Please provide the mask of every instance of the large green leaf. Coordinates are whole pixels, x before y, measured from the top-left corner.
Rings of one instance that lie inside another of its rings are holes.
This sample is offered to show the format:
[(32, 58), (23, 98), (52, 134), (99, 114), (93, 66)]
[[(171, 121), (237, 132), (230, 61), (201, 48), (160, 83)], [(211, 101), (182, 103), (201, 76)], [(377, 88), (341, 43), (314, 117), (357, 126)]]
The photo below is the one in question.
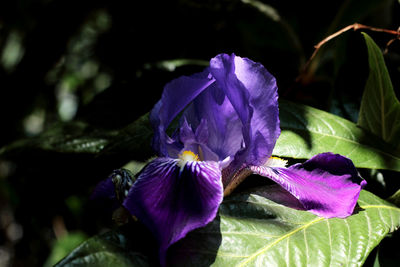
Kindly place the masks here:
[[(187, 237), (172, 247), (169, 252), (169, 259), (172, 266), (290, 266), (294, 264), (298, 266), (360, 266), (374, 247), (389, 233), (395, 231), (400, 225), (400, 209), (366, 191), (362, 191), (358, 202), (360, 206), (355, 214), (345, 219), (332, 218), (328, 219), (318, 217), (308, 212), (291, 208), (277, 203), (283, 203), (279, 199), (288, 199), (285, 192), (277, 190), (276, 187), (260, 187), (252, 193), (244, 193), (233, 195), (227, 198), (220, 207), (219, 216), (211, 223), (205, 227), (189, 233)], [(132, 266), (146, 266), (149, 259), (153, 259), (142, 248), (146, 238), (137, 234), (127, 233), (119, 230), (102, 236), (95, 237), (84, 243), (63, 260), (57, 267), (66, 266), (82, 266), (91, 263), (95, 263), (99, 266), (109, 266), (117, 259), (124, 264), (128, 262)], [(286, 204), (296, 207), (289, 200)], [(265, 197), (273, 198), (276, 202)], [(138, 226), (133, 223), (132, 227)]]
[[(278, 156), (307, 159), (319, 153), (330, 151), (339, 153), (352, 159), (356, 166), (364, 168), (387, 169), (400, 171), (400, 156), (394, 152), (393, 148), (385, 143), (380, 139), (347, 120), (331, 114), (311, 107), (280, 100), (280, 119), (282, 132), (273, 153)], [(106, 131), (92, 128), (87, 124), (80, 122), (73, 122), (66, 124), (57, 124), (37, 137), (18, 141), (0, 150), (0, 155), (6, 157), (25, 155), (27, 151), (67, 153), (86, 153), (101, 157), (126, 159), (125, 161), (134, 159), (143, 161), (153, 155), (151, 145), (152, 130), (146, 114), (128, 126), (118, 131)]]
[(116, 229), (118, 230), (108, 232), (91, 238), (81, 244), (65, 258), (54, 266), (116, 266), (120, 267), (137, 266), (150, 266), (150, 259), (142, 249), (143, 247), (142, 239), (135, 244), (137, 231), (134, 232), (121, 229)]
[(26, 152), (28, 150), (35, 150), (48, 151), (62, 153), (83, 153), (96, 154), (102, 150), (116, 134), (110, 131), (105, 131), (97, 130), (83, 122), (79, 121), (73, 121), (71, 122), (54, 124), (38, 136), (19, 140), (7, 146), (3, 147), (0, 151), (0, 155), (5, 156)]
[[(217, 227), (212, 225), (195, 232), (180, 245), (181, 251), (190, 250), (190, 260), (202, 262), (202, 257), (206, 258), (216, 252), (214, 266), (290, 266), (294, 265), (301, 266), (359, 266), (364, 262), (369, 253), (381, 240), (387, 233), (392, 232), (400, 226), (400, 209), (366, 191), (362, 191), (358, 202), (361, 208), (357, 213), (345, 219), (327, 219), (316, 216), (308, 212), (292, 209), (278, 204), (261, 196), (266, 194), (264, 189), (255, 194), (243, 194), (226, 199), (221, 207), (219, 227), (220, 233), (214, 232)], [(211, 241), (207, 239), (218, 239), (219, 233), (221, 241), (218, 250), (214, 252), (209, 250)], [(187, 247), (191, 243), (195, 247)], [(267, 190), (267, 195), (272, 193)]]
[(385, 169), (400, 171), (400, 156), (394, 152), (394, 149), (380, 139), (359, 127), (355, 124), (342, 118), (326, 112), (307, 106), (296, 104), (286, 101), (280, 101), (280, 116), (282, 133), (277, 142), (273, 154), (279, 156), (297, 158), (309, 158), (319, 153), (328, 151), (341, 154), (352, 159), (356, 167), (366, 168)]
[(151, 144), (152, 131), (147, 114), (145, 114), (132, 123), (121, 129), (113, 131), (95, 128), (82, 121), (73, 121), (65, 123), (60, 122), (53, 125), (39, 135), (35, 137), (18, 140), (0, 149), (0, 156), (7, 158), (14, 158), (23, 157), (27, 152), (42, 153), (78, 154), (88, 154), (101, 157), (101, 156), (125, 158), (125, 161), (134, 159), (139, 160), (147, 159), (153, 155)]
[(370, 131), (376, 135), (379, 136), (385, 141), (399, 148), (400, 132), (400, 103), (395, 94), (388, 71), (386, 67), (382, 53), (380, 49), (370, 37), (365, 33), (363, 33), (367, 45), (369, 64), (369, 75), (367, 80), (362, 98), (359, 116), (358, 125)]
[(50, 254), (45, 262), (43, 267), (48, 267), (52, 266), (59, 261), (69, 253), (78, 245), (88, 238), (87, 237), (85, 233), (79, 232), (74, 232), (72, 233), (68, 233), (67, 235), (63, 236), (55, 241), (51, 250)]

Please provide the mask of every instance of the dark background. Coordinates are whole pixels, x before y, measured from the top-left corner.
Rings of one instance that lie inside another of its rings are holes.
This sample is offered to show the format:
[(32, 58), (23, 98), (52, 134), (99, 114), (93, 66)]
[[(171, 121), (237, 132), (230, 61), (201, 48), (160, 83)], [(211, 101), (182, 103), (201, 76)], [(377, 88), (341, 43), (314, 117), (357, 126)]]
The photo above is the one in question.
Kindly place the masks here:
[[(88, 200), (94, 185), (114, 170), (132, 159), (145, 161), (152, 152), (130, 153), (124, 150), (122, 141), (115, 146), (122, 152), (109, 155), (99, 155), (86, 149), (64, 150), (64, 140), (74, 141), (76, 136), (89, 136), (94, 140), (112, 138), (108, 145), (118, 142), (114, 137), (138, 118), (150, 110), (160, 96), (164, 84), (173, 78), (202, 70), (209, 59), (220, 53), (231, 53), (260, 62), (276, 77), (281, 97), (325, 110), (355, 121), (368, 71), (366, 48), (360, 32), (349, 31), (325, 45), (313, 62), (313, 68), (301, 71), (314, 50), (313, 46), (329, 35), (345, 26), (357, 22), (371, 26), (395, 30), (400, 26), (400, 3), (394, 0), (302, 1), (201, 0), (146, 1), (8, 0), (0, 3), (0, 147), (15, 146), (0, 155), (0, 266), (40, 266), (51, 263), (87, 237), (97, 234), (112, 224), (108, 215), (92, 206)], [(385, 57), (395, 90), (400, 88), (400, 46), (397, 40), (389, 48)], [(393, 35), (367, 31), (383, 50)], [(58, 149), (43, 148), (44, 141), (53, 142), (58, 135)], [(376, 191), (384, 198), (389, 194), (377, 184)], [(19, 144), (14, 141), (26, 140)]]

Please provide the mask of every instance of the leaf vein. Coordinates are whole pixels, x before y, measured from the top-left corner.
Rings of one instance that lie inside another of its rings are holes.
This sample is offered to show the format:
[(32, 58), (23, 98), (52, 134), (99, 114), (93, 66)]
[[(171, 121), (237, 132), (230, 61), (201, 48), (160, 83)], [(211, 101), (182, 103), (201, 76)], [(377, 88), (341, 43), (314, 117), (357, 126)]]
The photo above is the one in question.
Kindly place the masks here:
[(261, 254), (267, 251), (272, 247), (276, 245), (280, 242), (300, 231), (315, 224), (320, 222), (321, 221), (326, 219), (322, 217), (318, 217), (310, 222), (295, 229), (284, 235), (267, 245), (262, 248), (251, 255), (245, 260), (241, 262), (238, 266), (243, 266), (250, 262), (251, 261), (256, 257)]

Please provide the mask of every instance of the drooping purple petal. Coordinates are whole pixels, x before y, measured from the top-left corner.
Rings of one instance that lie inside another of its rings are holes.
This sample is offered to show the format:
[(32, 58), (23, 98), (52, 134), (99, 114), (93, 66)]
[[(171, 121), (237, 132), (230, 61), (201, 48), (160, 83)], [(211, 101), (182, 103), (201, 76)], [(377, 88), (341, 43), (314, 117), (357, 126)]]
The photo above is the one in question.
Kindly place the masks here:
[(123, 199), (126, 197), (127, 193), (132, 185), (134, 181), (133, 180), (134, 175), (127, 169), (122, 168), (115, 170), (110, 174), (108, 178), (98, 183), (92, 193), (91, 198), (94, 199), (101, 199), (99, 198), (107, 199), (111, 199), (111, 200), (115, 199), (122, 204)]
[(335, 217), (344, 218), (351, 215), (357, 202), (361, 190), (367, 183), (359, 175), (351, 160), (340, 155), (329, 153), (323, 153), (315, 156), (302, 164), (296, 164), (287, 168), (281, 168), (261, 166), (251, 166), (250, 168), (253, 172), (271, 179), (288, 191), (300, 201), (305, 209), (319, 216), (328, 218)]
[(242, 132), (245, 148), (241, 153), (242, 160), (237, 163), (239, 166), (243, 162), (249, 164), (260, 165), (270, 156), (280, 133), (279, 120), (277, 85), (274, 77), (260, 64), (245, 58), (238, 57), (233, 54), (231, 55), (221, 54), (210, 60), (210, 72), (216, 80), (216, 84), (222, 89), (237, 113), (243, 125)]
[(114, 210), (118, 208), (122, 204), (123, 200), (126, 196), (128, 191), (133, 183), (133, 174), (129, 170), (125, 169), (116, 169), (110, 174), (108, 178), (104, 180), (99, 182), (94, 189), (91, 195), (90, 199), (96, 201), (99, 205), (107, 205), (104, 203), (111, 203), (111, 209)]
[(101, 212), (105, 214), (111, 214), (120, 207), (121, 203), (118, 200), (113, 182), (111, 177), (108, 178), (99, 182), (94, 189), (90, 197), (91, 202), (94, 204), (92, 208), (101, 210)]
[(205, 162), (189, 161), (182, 167), (182, 161), (177, 159), (163, 158), (157, 158), (148, 164), (141, 172), (137, 180), (131, 189), (123, 204), (128, 211), (135, 216), (150, 229), (159, 242), (160, 263), (165, 264), (166, 252), (169, 246), (181, 239), (190, 231), (208, 224), (216, 215), (219, 206), (222, 201), (223, 191), (219, 166), (216, 162)]
[(94, 189), (90, 197), (91, 200), (107, 199), (108, 200), (117, 201), (117, 198), (114, 185), (112, 181), (112, 177), (111, 176), (106, 179), (99, 182)]
[(196, 97), (211, 84), (215, 81), (209, 77), (209, 72), (207, 69), (204, 71), (191, 76), (183, 76), (173, 80), (164, 87), (162, 97), (152, 110), (150, 114), (150, 120), (153, 126), (155, 132), (153, 140), (153, 149), (158, 152), (160, 156), (168, 156), (167, 142), (169, 142), (168, 137), (165, 132), (168, 126), (177, 115)]
[(305, 210), (303, 206), (297, 198), (296, 198), (287, 191), (277, 184), (273, 184), (275, 185), (264, 186), (266, 187), (260, 187), (251, 192), (253, 193), (251, 194), (255, 194), (263, 197), (290, 208), (301, 210)]

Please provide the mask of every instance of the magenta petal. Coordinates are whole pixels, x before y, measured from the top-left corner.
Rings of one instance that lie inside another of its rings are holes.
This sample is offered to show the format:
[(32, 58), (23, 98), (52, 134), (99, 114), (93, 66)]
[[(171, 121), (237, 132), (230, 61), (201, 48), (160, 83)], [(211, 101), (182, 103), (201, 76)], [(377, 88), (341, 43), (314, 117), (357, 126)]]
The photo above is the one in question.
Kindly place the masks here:
[(223, 197), (223, 191), (219, 166), (216, 162), (203, 162), (189, 161), (181, 169), (180, 160), (166, 158), (157, 158), (148, 164), (142, 171), (130, 191), (123, 204), (127, 208), (129, 212), (135, 216), (150, 229), (159, 242), (160, 260), (163, 266), (165, 263), (166, 252), (169, 246), (181, 239), (189, 232), (197, 228), (204, 226), (214, 219)]
[(305, 209), (319, 216), (327, 218), (335, 217), (344, 218), (352, 214), (361, 190), (366, 184), (365, 180), (359, 177), (357, 170), (349, 159), (337, 154), (328, 153), (324, 153), (315, 156), (309, 160), (302, 164), (297, 164), (287, 168), (274, 168), (262, 166), (251, 166), (250, 169), (257, 174), (270, 178), (292, 194), (301, 202)]

